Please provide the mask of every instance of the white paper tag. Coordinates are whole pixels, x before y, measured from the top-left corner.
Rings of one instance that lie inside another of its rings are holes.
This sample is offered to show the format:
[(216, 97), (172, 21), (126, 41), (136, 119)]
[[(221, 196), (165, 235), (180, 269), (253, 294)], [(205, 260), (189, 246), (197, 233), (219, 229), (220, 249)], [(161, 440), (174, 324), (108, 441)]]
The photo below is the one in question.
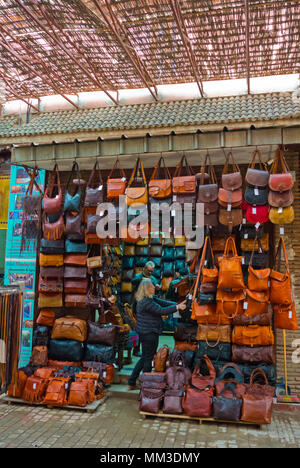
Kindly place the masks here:
[(102, 211), (98, 214), (101, 216), (105, 215), (104, 214), (104, 211)]
[(102, 278), (103, 276), (103, 272), (101, 270), (99, 273), (99, 277)]
[(246, 224), (247, 220), (246, 222), (246, 218), (243, 218), (243, 219), (242, 223), (245, 224)]
[(174, 210), (172, 210), (171, 214), (174, 218), (176, 215), (176, 211)]
[(152, 361), (152, 369), (154, 366), (154, 361)]
[(36, 388), (36, 383), (33, 383), (33, 390), (37, 389)]
[(205, 260), (204, 265), (205, 267), (207, 264), (207, 260)]
[(255, 225), (256, 230), (258, 230), (258, 229), (260, 226), (260, 222), (257, 222)]
[(179, 361), (178, 364), (180, 366), (184, 365), (183, 364), (182, 361)]
[(228, 204), (227, 208), (227, 212), (228, 210), (230, 213), (231, 209), (231, 204)]
[(283, 208), (281, 207), (278, 208), (278, 213), (282, 213), (283, 212)]
[(256, 187), (254, 190), (254, 195), (257, 196), (259, 195), (259, 191)]
[(242, 257), (242, 262), (243, 266), (245, 262), (245, 258), (243, 257)]
[(263, 252), (262, 248), (259, 248), (259, 253), (262, 254)]
[(65, 389), (69, 388), (68, 387), (68, 384), (66, 382), (65, 384)]
[(246, 302), (244, 302), (243, 307), (244, 310), (247, 310), (248, 306), (248, 303)]
[(248, 239), (248, 233), (245, 233), (244, 235), (244, 239)]
[(113, 364), (114, 368), (116, 368), (117, 370), (118, 367), (115, 363)]
[(107, 374), (105, 370), (103, 373), (103, 377), (106, 378)]
[(173, 201), (176, 201), (177, 199), (176, 195), (173, 195)]
[(98, 187), (98, 190), (101, 191), (103, 190), (103, 185), (102, 185)]
[(268, 286), (270, 289), (271, 284), (269, 280), (268, 282)]
[(289, 317), (288, 315), (289, 319), (292, 319), (292, 311), (289, 311)]
[(123, 176), (121, 180), (124, 182), (126, 181), (126, 178), (124, 177)]
[(256, 214), (257, 212), (256, 207), (252, 207), (252, 214)]
[(280, 235), (284, 235), (284, 228), (282, 227), (280, 227)]
[(192, 300), (192, 296), (193, 298), (192, 294), (188, 294), (187, 298), (188, 300)]

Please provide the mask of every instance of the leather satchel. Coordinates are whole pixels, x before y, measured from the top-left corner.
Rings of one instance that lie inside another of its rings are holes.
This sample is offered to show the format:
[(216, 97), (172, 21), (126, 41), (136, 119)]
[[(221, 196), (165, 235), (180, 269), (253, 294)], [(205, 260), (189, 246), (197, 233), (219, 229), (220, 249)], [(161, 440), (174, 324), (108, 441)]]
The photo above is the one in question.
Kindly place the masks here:
[(67, 279), (86, 279), (87, 277), (87, 269), (86, 267), (66, 266), (65, 265), (64, 272), (64, 278)]
[(76, 253), (72, 253), (70, 254), (65, 254), (64, 257), (64, 265), (68, 266), (72, 266), (85, 267), (87, 262), (87, 256), (86, 254)]
[[(245, 178), (247, 183), (255, 187), (265, 187), (268, 185), (269, 177), (269, 173), (266, 164), (263, 162), (261, 153), (257, 148), (253, 154), (252, 159), (247, 170), (246, 176)], [(256, 161), (256, 156), (258, 159), (259, 169), (255, 169)]]
[(101, 344), (109, 346), (114, 346), (116, 342), (118, 335), (118, 329), (115, 325), (109, 324), (100, 324), (95, 322), (87, 321), (88, 330), (87, 341), (89, 343)]
[[(209, 153), (207, 153), (203, 166), (201, 168), (201, 172), (198, 191), (197, 200), (198, 203), (204, 203), (204, 212), (207, 214), (214, 213), (217, 211), (218, 207), (217, 201), (218, 197), (218, 189), (217, 180), (213, 166), (210, 157)], [(208, 177), (205, 181), (206, 168), (207, 169)]]
[(235, 190), (226, 190), (223, 188), (219, 188), (218, 197), (218, 202), (220, 206), (227, 208), (229, 204), (232, 208), (237, 208), (241, 205), (242, 201), (242, 191), (241, 189)]
[(51, 278), (55, 278), (60, 279), (58, 278), (63, 278), (64, 274), (64, 267), (44, 267), (40, 265), (40, 276), (44, 279)]
[(182, 400), (182, 406), (186, 415), (193, 417), (206, 418), (210, 418), (212, 414), (212, 401), (213, 389), (210, 387), (208, 387), (201, 389), (190, 386), (186, 389), (186, 393)]
[(292, 190), (288, 190), (283, 192), (278, 192), (270, 190), (268, 196), (268, 202), (271, 207), (280, 208), (280, 207), (284, 208), (288, 207), (292, 205), (294, 201), (294, 196)]
[(156, 388), (165, 389), (166, 387), (166, 380), (165, 373), (159, 372), (154, 372), (156, 373), (150, 372), (143, 372), (139, 379), (140, 382), (142, 386), (142, 388)]
[(38, 307), (41, 308), (50, 308), (54, 307), (54, 308), (63, 306), (63, 300), (62, 293), (46, 293), (39, 292), (38, 301)]
[(262, 269), (254, 269), (251, 264), (249, 264), (248, 271), (248, 288), (252, 291), (267, 291), (269, 288), (269, 282), (270, 272), (271, 272), (270, 268)]
[[(242, 268), (242, 258), (238, 256), (235, 243), (233, 238), (229, 237), (226, 242), (223, 258), (219, 258), (219, 267), (218, 288), (223, 289), (244, 289), (245, 287), (243, 279)], [(230, 256), (230, 252), (232, 252), (232, 256)]]
[[(183, 155), (179, 163), (176, 167), (174, 175), (172, 181), (173, 192), (175, 195), (184, 194), (190, 195), (196, 193), (196, 176), (194, 175), (192, 170), (188, 163), (185, 155)], [(186, 170), (186, 175), (181, 175), (184, 165)], [(195, 196), (193, 196), (190, 201), (195, 201)], [(178, 201), (177, 196), (175, 201)]]
[(87, 292), (88, 284), (88, 280), (86, 279), (77, 280), (73, 280), (69, 279), (71, 280), (65, 280), (64, 283), (64, 290), (65, 294), (86, 294)]
[(259, 239), (263, 236), (264, 232), (263, 226), (261, 224), (256, 230), (256, 227), (251, 225), (243, 225), (240, 232), (241, 239), (252, 239), (259, 238)]
[(55, 320), (54, 326), (52, 332), (51, 339), (64, 339), (75, 340), (81, 342), (85, 341), (87, 336), (87, 330), (86, 321), (71, 316), (67, 316)]
[(258, 424), (270, 424), (271, 422), (272, 411), (273, 401), (273, 397), (269, 396), (261, 396), (259, 397), (247, 394), (242, 396), (243, 403), (242, 404), (242, 411), (241, 420)]
[(257, 346), (253, 347), (232, 345), (232, 361), (238, 363), (258, 363), (263, 362), (267, 364), (275, 364), (275, 351), (274, 346)]
[[(107, 181), (107, 199), (112, 199), (117, 198), (122, 195), (124, 195), (126, 187), (126, 176), (118, 158), (117, 158), (109, 175)], [(119, 166), (120, 176), (122, 176), (118, 178), (112, 177), (112, 176), (117, 166)]]
[[(250, 376), (249, 383), (246, 389), (246, 394), (256, 396), (254, 397), (263, 396), (268, 396), (275, 397), (275, 388), (273, 385), (269, 385), (269, 381), (267, 377), (266, 372), (263, 367), (265, 366), (260, 366), (253, 369)], [(264, 383), (258, 383), (258, 377), (260, 382)]]
[[(232, 191), (240, 189), (242, 185), (242, 176), (239, 168), (233, 156), (232, 152), (229, 152), (226, 158), (225, 164), (223, 169), (222, 176), (221, 181), (222, 179), (222, 187), (226, 190)], [(230, 165), (230, 159), (232, 163), (232, 172), (228, 174), (229, 163)]]
[(92, 343), (88, 343), (85, 350), (84, 359), (86, 361), (92, 361), (99, 360), (107, 364), (114, 364), (115, 360), (115, 350), (114, 346), (110, 346), (99, 344)]
[[(287, 305), (292, 304), (291, 288), (291, 281), (289, 267), (288, 259), (286, 249), (284, 238), (280, 236), (280, 238), (274, 263), (275, 265), (278, 258), (277, 265), (277, 270), (272, 269), (270, 275), (270, 301), (272, 304)], [(284, 257), (286, 268), (285, 274), (280, 272), (281, 255), (281, 251), (282, 247), (284, 252)]]
[(154, 366), (155, 372), (165, 372), (167, 360), (170, 352), (170, 348), (166, 345), (163, 346), (163, 347), (158, 350), (154, 358)]
[(244, 198), (246, 202), (252, 205), (264, 205), (268, 204), (268, 190), (269, 189), (265, 188), (247, 187), (245, 191)]
[(68, 253), (87, 253), (87, 245), (83, 242), (77, 242), (66, 239), (65, 244), (65, 252)]
[(164, 395), (163, 410), (162, 408), (163, 413), (168, 414), (181, 414), (183, 413), (182, 402), (182, 398), (184, 395), (184, 391), (179, 389), (167, 389)]
[(65, 233), (66, 237), (70, 240), (77, 240), (82, 241), (84, 238), (84, 226), (82, 223), (82, 211), (79, 211), (79, 213), (67, 212), (65, 217), (66, 221), (66, 228)]
[(102, 177), (98, 162), (98, 160), (96, 160), (92, 171), (89, 178), (86, 189), (85, 196), (84, 206), (87, 207), (97, 206), (104, 202), (104, 189), (103, 191), (104, 186)]
[(241, 249), (244, 251), (253, 251), (251, 250), (268, 252), (269, 250), (269, 235), (270, 234), (266, 233), (259, 239), (241, 239)]
[(54, 325), (55, 319), (55, 313), (53, 309), (43, 309), (41, 310), (40, 311), (38, 317), (36, 321), (37, 324), (46, 326), (51, 327)]
[(279, 192), (284, 192), (293, 188), (294, 183), (293, 178), (289, 170), (284, 154), (284, 149), (281, 145), (277, 150), (275, 156), (270, 172), (269, 184), (269, 188), (274, 191)]
[(140, 400), (139, 406), (139, 410), (143, 412), (151, 413), (155, 414), (159, 413), (163, 403), (164, 392), (160, 389), (150, 388), (145, 388), (141, 389), (140, 394), (139, 400)]
[(234, 317), (232, 321), (233, 325), (241, 325), (245, 326), (252, 325), (259, 325), (264, 326), (271, 325), (272, 323), (272, 315), (273, 317), (272, 310), (267, 309), (269, 310), (265, 313), (260, 315), (255, 314), (255, 315), (248, 316), (246, 311), (243, 312), (245, 313), (238, 314)]
[(229, 211), (224, 208), (220, 208), (219, 213), (219, 223), (225, 226), (227, 226), (230, 232), (232, 231), (233, 227), (238, 226), (242, 224), (243, 216), (242, 210), (240, 208), (236, 208)]
[(86, 295), (82, 294), (65, 294), (65, 307), (70, 308), (85, 308), (86, 306)]
[[(139, 157), (138, 158), (130, 178), (126, 191), (126, 206), (130, 206), (134, 204), (140, 204), (144, 205), (148, 203), (147, 183), (142, 162)], [(139, 166), (140, 167), (143, 183), (143, 187), (132, 187), (132, 185), (136, 180), (138, 173)]]
[(63, 283), (62, 279), (44, 279), (40, 276), (39, 275), (38, 290), (39, 292), (46, 293), (62, 293), (63, 291)]
[(295, 217), (294, 208), (291, 206), (284, 208), (271, 208), (269, 214), (270, 221), (274, 224), (284, 225), (285, 224), (289, 224), (293, 222)]
[(183, 323), (179, 322), (174, 332), (174, 340), (177, 341), (182, 341), (190, 343), (191, 342), (196, 342), (197, 326), (191, 323)]
[(266, 314), (267, 312), (269, 301), (269, 290), (263, 291), (251, 291), (250, 289), (246, 289), (246, 298), (244, 302), (243, 309), (248, 316), (252, 316)]
[[(213, 410), (213, 418), (217, 420), (228, 421), (239, 421), (241, 416), (242, 399), (238, 398), (235, 388), (236, 387), (234, 383), (226, 383), (223, 390), (221, 391), (219, 396), (212, 398)], [(226, 392), (232, 392), (232, 398), (222, 396)]]
[(267, 222), (269, 219), (269, 205), (258, 206), (254, 206), (244, 202), (243, 206), (243, 210), (245, 207), (247, 221), (254, 224), (258, 223), (262, 224)]
[(290, 305), (284, 305), (274, 304), (275, 325), (274, 325), (276, 329), (294, 330), (298, 330), (298, 323), (296, 309), (294, 300)]
[(51, 241), (45, 240), (47, 239), (41, 238), (40, 252), (44, 254), (51, 254), (49, 255), (56, 254), (63, 254), (64, 252), (64, 240), (60, 239), (60, 240)]
[[(63, 200), (58, 167), (56, 163), (49, 178), (49, 183), (45, 191), (43, 201), (43, 209), (46, 214), (56, 214), (60, 212), (62, 207), (62, 202)], [(55, 186), (57, 194), (54, 196)], [(56, 185), (55, 183), (56, 180)]]
[[(170, 173), (168, 169), (165, 164), (164, 158), (161, 157), (155, 167), (150, 179), (149, 184), (149, 195), (153, 198), (158, 199), (162, 199), (170, 197), (172, 193), (172, 182)], [(162, 162), (164, 166), (164, 178), (157, 177), (160, 173), (161, 166)]]
[(197, 341), (215, 342), (217, 344), (221, 342), (231, 343), (231, 325), (220, 325), (213, 328), (209, 325), (203, 324), (199, 324), (198, 327), (196, 338)]
[(49, 241), (53, 241), (61, 239), (65, 231), (65, 226), (64, 219), (62, 213), (59, 217), (58, 220), (52, 223), (49, 221), (46, 214), (44, 214), (43, 219), (43, 237)]
[(233, 330), (232, 337), (232, 343), (242, 346), (269, 346), (274, 344), (274, 336), (273, 331), (271, 326), (265, 326), (251, 325), (246, 327), (242, 326), (235, 326)]

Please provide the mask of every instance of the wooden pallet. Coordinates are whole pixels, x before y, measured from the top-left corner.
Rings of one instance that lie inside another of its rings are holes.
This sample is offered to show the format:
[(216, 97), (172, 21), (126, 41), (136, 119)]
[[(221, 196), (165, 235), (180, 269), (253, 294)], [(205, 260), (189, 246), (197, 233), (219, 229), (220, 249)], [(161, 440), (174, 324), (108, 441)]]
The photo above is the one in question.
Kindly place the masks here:
[(145, 419), (148, 417), (170, 418), (174, 419), (189, 420), (197, 421), (200, 425), (204, 422), (223, 423), (235, 424), (251, 426), (255, 426), (255, 427), (260, 429), (262, 425), (250, 422), (242, 421), (233, 421), (217, 420), (213, 418), (208, 418), (192, 417), (185, 414), (176, 415), (172, 414), (166, 414), (161, 411), (160, 412), (156, 414), (147, 412), (140, 411), (140, 415)]
[(61, 406), (48, 405), (44, 405), (43, 403), (33, 403), (17, 398), (10, 397), (6, 395), (2, 396), (0, 400), (7, 403), (8, 405), (13, 404), (19, 404), (33, 406), (39, 406), (51, 409), (73, 410), (85, 412), (90, 413), (94, 413), (108, 398), (110, 394), (106, 393), (102, 399), (98, 400), (94, 400), (94, 402), (89, 404), (84, 407), (69, 405), (61, 407)]

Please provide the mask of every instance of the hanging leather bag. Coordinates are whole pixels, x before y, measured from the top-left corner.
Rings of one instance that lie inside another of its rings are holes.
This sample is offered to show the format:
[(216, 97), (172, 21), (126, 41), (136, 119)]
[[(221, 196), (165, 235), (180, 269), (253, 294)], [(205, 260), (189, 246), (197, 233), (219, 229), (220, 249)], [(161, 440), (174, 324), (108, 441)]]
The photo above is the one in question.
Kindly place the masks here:
[(62, 293), (45, 293), (39, 292), (38, 299), (38, 307), (41, 308), (50, 308), (54, 307), (54, 308), (63, 306), (63, 298)]
[(39, 276), (38, 289), (39, 292), (46, 293), (62, 293), (63, 291), (63, 283), (62, 279), (48, 279), (46, 280)]
[[(196, 364), (191, 378), (191, 384), (196, 388), (200, 389), (204, 389), (208, 387), (212, 388), (211, 389), (210, 393), (211, 393), (215, 383), (216, 373), (215, 369), (211, 361), (207, 355), (203, 354)], [(201, 361), (204, 361), (208, 371), (208, 375), (201, 375), (200, 373), (200, 369)]]
[(294, 183), (293, 178), (289, 170), (284, 154), (284, 149), (282, 145), (277, 150), (275, 154), (274, 160), (270, 171), (269, 186), (270, 189), (277, 192), (284, 192), (293, 188)]
[(86, 304), (86, 295), (84, 294), (65, 294), (65, 307), (70, 308), (85, 308)]
[(220, 208), (219, 213), (219, 223), (223, 225), (228, 227), (230, 233), (232, 231), (233, 227), (241, 225), (243, 220), (243, 213), (241, 209), (239, 208), (231, 209), (229, 212), (228, 210), (224, 208)]
[[(217, 202), (218, 196), (218, 188), (217, 181), (215, 173), (213, 166), (211, 162), (210, 156), (207, 152), (203, 166), (201, 168), (201, 172), (198, 191), (197, 198), (197, 203), (204, 203), (204, 210), (205, 214), (209, 214), (217, 212), (218, 206)], [(209, 176), (207, 181), (205, 179), (205, 173), (207, 172)]]
[(86, 294), (87, 292), (88, 285), (88, 281), (87, 279), (75, 280), (66, 280), (65, 278), (64, 285), (64, 290), (65, 294)]
[(258, 251), (269, 252), (269, 234), (265, 233), (261, 238), (257, 239), (241, 239), (241, 249), (244, 251), (253, 251), (251, 250)]
[(84, 226), (82, 222), (82, 212), (81, 210), (77, 213), (71, 212), (67, 212), (65, 216), (66, 221), (66, 225), (65, 234), (66, 235), (67, 239), (75, 241), (82, 241), (84, 238)]
[(270, 221), (274, 224), (284, 225), (285, 224), (289, 224), (293, 222), (295, 217), (294, 209), (292, 205), (288, 207), (284, 208), (275, 208), (271, 207), (269, 214)]
[[(179, 163), (176, 167), (174, 175), (172, 181), (173, 194), (175, 194), (176, 198), (174, 201), (180, 202), (180, 197), (177, 198), (177, 195), (192, 195), (190, 202), (191, 201), (195, 201), (196, 195), (195, 197), (196, 189), (196, 177), (193, 172), (187, 161), (186, 155), (183, 155)], [(186, 175), (182, 175), (182, 173), (184, 166), (185, 168)]]
[[(270, 302), (273, 304), (285, 305), (289, 305), (292, 303), (291, 288), (291, 281), (289, 267), (288, 259), (286, 249), (284, 238), (280, 236), (280, 238), (274, 262), (275, 266), (277, 261), (277, 269), (272, 268), (270, 275)], [(281, 251), (282, 247), (284, 252), (284, 258), (286, 269), (285, 273), (280, 272), (281, 255)]]
[[(126, 206), (130, 206), (134, 204), (140, 204), (144, 205), (148, 203), (147, 183), (142, 162), (139, 157), (137, 160), (126, 189)], [(143, 186), (141, 187), (135, 187), (131, 185), (135, 183), (138, 176), (138, 171), (140, 167)]]
[(272, 324), (272, 318), (273, 316), (272, 311), (269, 307), (267, 312), (263, 314), (250, 316), (246, 315), (247, 310), (244, 313), (238, 314), (234, 317), (232, 321), (233, 325), (241, 325), (245, 326), (254, 325), (267, 326)]
[(40, 252), (47, 255), (50, 254), (50, 255), (55, 254), (63, 254), (64, 252), (64, 240), (60, 239), (61, 240), (49, 241), (45, 239), (43, 237), (41, 240), (40, 248)]
[[(125, 194), (126, 184), (126, 176), (118, 158), (117, 158), (109, 175), (107, 181), (107, 199), (113, 199)], [(118, 178), (112, 177), (114, 172), (117, 167), (118, 166), (119, 166), (120, 176), (122, 176)]]
[(170, 352), (170, 348), (166, 345), (163, 346), (163, 347), (158, 350), (154, 358), (154, 366), (155, 372), (165, 372), (166, 368), (166, 363)]
[(268, 205), (260, 206), (254, 206), (249, 204), (245, 202), (244, 205), (243, 210), (245, 207), (247, 221), (254, 224), (258, 223), (262, 224), (267, 222), (269, 219), (269, 207)]
[(268, 196), (268, 202), (271, 207), (280, 208), (280, 207), (284, 208), (288, 207), (292, 205), (294, 201), (294, 195), (291, 189), (283, 192), (278, 192), (270, 190)]
[[(223, 189), (231, 191), (237, 190), (241, 188), (242, 184), (242, 176), (239, 168), (233, 156), (232, 152), (229, 152), (226, 158), (225, 164), (223, 169), (222, 176), (221, 181), (222, 179), (222, 185)], [(231, 159), (232, 167), (232, 171), (233, 172), (229, 173), (228, 170)]]
[(40, 273), (41, 277), (45, 279), (50, 278), (63, 278), (64, 274), (64, 268), (63, 266), (59, 267), (44, 266), (40, 265)]
[[(77, 183), (81, 181), (78, 163), (74, 160), (72, 167), (67, 183), (65, 191), (64, 204), (64, 212), (71, 211), (75, 212), (79, 212), (81, 200), (82, 192), (81, 186)], [(73, 178), (75, 174), (77, 178), (76, 181), (78, 181), (76, 184), (76, 188), (74, 193), (72, 196), (69, 192), (69, 188), (72, 179), (74, 185), (74, 181)]]
[[(64, 256), (63, 262), (66, 267), (72, 266), (81, 267), (85, 267), (87, 262), (87, 254), (83, 253), (66, 253)], [(74, 277), (77, 278), (77, 276)]]
[[(162, 199), (170, 197), (172, 193), (172, 181), (170, 173), (168, 169), (165, 164), (164, 158), (161, 157), (155, 167), (150, 179), (149, 184), (149, 196), (155, 199)], [(159, 177), (162, 162), (164, 166), (164, 178)]]
[(221, 342), (231, 343), (231, 325), (220, 325), (217, 327), (212, 328), (210, 325), (203, 324), (199, 324), (198, 327), (196, 338), (197, 341), (214, 342), (217, 344)]
[[(244, 289), (245, 287), (243, 279), (242, 268), (242, 258), (238, 256), (234, 239), (231, 237), (229, 237), (226, 242), (223, 258), (219, 258), (219, 266), (218, 289)], [(232, 256), (229, 254), (232, 253)]]
[[(46, 214), (56, 214), (60, 212), (62, 208), (62, 204), (63, 200), (59, 173), (57, 164), (56, 163), (49, 178), (49, 183), (45, 191), (43, 201), (43, 209)], [(56, 195), (54, 195), (55, 190), (56, 191)]]
[(44, 239), (48, 240), (49, 241), (55, 241), (61, 239), (65, 231), (65, 226), (64, 219), (62, 213), (59, 217), (58, 220), (52, 223), (51, 224), (46, 214), (44, 214), (42, 223), (43, 235)]
[(298, 323), (296, 309), (294, 300), (290, 305), (287, 305), (274, 304), (273, 308), (275, 317), (275, 321), (274, 325), (276, 329), (294, 330), (298, 330)]
[(104, 202), (104, 186), (101, 172), (99, 167), (98, 160), (96, 160), (88, 181), (86, 189), (85, 196), (84, 207), (93, 207), (98, 205)]
[(248, 316), (252, 316), (266, 314), (267, 312), (269, 301), (269, 290), (263, 291), (251, 291), (250, 289), (246, 289), (246, 297), (243, 306), (243, 310)]
[(51, 327), (54, 325), (55, 319), (55, 313), (53, 309), (43, 309), (39, 311), (39, 313), (38, 317), (36, 321), (37, 324), (46, 326)]
[(210, 341), (198, 341), (198, 350), (195, 359), (196, 359), (206, 354), (212, 362), (219, 361), (231, 361), (231, 343), (220, 342)]
[[(269, 177), (269, 173), (266, 164), (263, 162), (261, 152), (257, 149), (253, 152), (253, 156), (248, 168), (245, 179), (247, 183), (255, 187), (265, 187), (268, 185)], [(255, 168), (256, 164), (256, 158), (258, 157), (259, 170)], [(260, 203), (255, 203), (258, 204)]]
[(219, 188), (218, 197), (218, 202), (220, 206), (227, 208), (229, 204), (232, 208), (237, 208), (241, 205), (242, 201), (242, 190), (240, 189), (232, 191), (230, 190), (226, 190), (222, 188)]

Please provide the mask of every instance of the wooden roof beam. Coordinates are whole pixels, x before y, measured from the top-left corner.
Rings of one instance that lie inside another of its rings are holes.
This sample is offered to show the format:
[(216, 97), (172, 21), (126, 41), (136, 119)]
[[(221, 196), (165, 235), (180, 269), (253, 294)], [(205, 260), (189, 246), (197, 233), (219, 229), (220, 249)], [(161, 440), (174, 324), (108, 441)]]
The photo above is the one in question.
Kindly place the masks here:
[(202, 82), (199, 76), (198, 68), (190, 39), (189, 39), (185, 23), (180, 6), (178, 0), (169, 0), (170, 5), (183, 43), (194, 74), (195, 80), (197, 84), (201, 97), (204, 97), (204, 93), (203, 86)]
[(16, 91), (14, 89), (7, 79), (4, 74), (0, 71), (0, 77), (5, 83), (9, 88), (11, 93), (17, 98), (15, 99), (21, 100), (29, 106), (38, 112), (40, 112), (40, 108), (37, 107), (24, 98)]
[[(119, 104), (117, 100), (104, 88), (97, 78), (94, 77), (92, 73), (91, 73), (81, 64), (79, 59), (73, 56), (73, 55), (57, 38), (53, 33), (53, 29), (51, 33), (36, 16), (28, 7), (23, 4), (22, 0), (15, 0), (18, 4), (35, 23), (44, 31), (57, 46), (61, 48), (66, 55), (77, 65), (86, 76), (88, 76), (91, 81), (95, 84), (117, 105)], [(49, 24), (49, 18), (43, 9), (38, 5), (40, 11)], [(36, 1), (32, 3), (37, 4)], [(82, 59), (82, 57), (79, 58)]]
[(139, 56), (134, 47), (127, 31), (122, 24), (115, 13), (112, 8), (109, 0), (105, 0), (106, 6), (109, 13), (109, 17), (106, 13), (101, 5), (100, 5), (98, 0), (93, 0), (94, 5), (98, 10), (112, 33), (123, 50), (128, 57), (132, 65), (143, 82), (148, 89), (150, 93), (156, 101), (158, 100), (157, 93), (157, 88), (155, 83), (153, 79), (149, 73), (143, 61)]

